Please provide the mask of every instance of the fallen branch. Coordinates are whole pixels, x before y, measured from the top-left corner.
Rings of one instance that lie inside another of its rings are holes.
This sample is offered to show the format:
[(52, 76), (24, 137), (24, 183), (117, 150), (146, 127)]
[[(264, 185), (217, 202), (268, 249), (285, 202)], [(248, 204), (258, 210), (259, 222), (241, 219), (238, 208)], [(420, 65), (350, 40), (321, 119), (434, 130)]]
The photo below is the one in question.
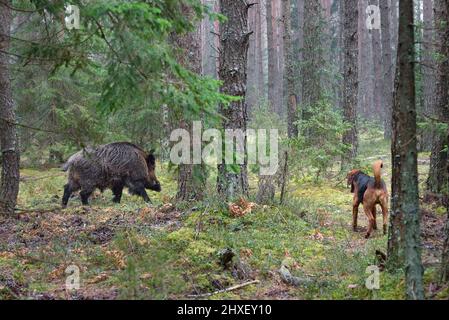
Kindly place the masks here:
[(38, 177), (29, 177), (23, 176), (25, 177), (20, 177), (20, 181), (23, 182), (33, 181), (45, 179), (49, 178), (62, 177), (66, 175), (65, 173), (60, 173), (62, 174), (54, 175), (50, 175)]
[(280, 269), (279, 270), (280, 275), (282, 280), (286, 283), (293, 286), (308, 286), (314, 283), (313, 279), (298, 277), (292, 275), (286, 266), (282, 265)]
[(260, 282), (259, 280), (254, 280), (247, 282), (237, 285), (224, 289), (220, 290), (210, 293), (201, 294), (195, 295), (187, 295), (187, 297), (191, 298), (208, 297), (216, 294), (223, 293), (239, 289), (246, 286), (253, 284), (256, 284)]
[(19, 214), (24, 213), (48, 213), (62, 210), (62, 207), (60, 206), (56, 207), (55, 207), (48, 209), (31, 208), (25, 209), (27, 208), (17, 208), (13, 209)]

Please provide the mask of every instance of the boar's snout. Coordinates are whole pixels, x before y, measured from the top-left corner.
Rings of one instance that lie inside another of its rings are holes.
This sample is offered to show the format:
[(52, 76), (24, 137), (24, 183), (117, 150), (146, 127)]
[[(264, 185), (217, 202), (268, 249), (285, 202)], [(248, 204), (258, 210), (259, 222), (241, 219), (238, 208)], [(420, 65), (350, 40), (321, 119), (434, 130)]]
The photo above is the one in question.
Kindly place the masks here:
[(162, 191), (161, 190), (161, 186), (159, 182), (160, 181), (155, 180), (157, 181), (155, 181), (151, 184), (150, 185), (148, 189), (158, 192)]

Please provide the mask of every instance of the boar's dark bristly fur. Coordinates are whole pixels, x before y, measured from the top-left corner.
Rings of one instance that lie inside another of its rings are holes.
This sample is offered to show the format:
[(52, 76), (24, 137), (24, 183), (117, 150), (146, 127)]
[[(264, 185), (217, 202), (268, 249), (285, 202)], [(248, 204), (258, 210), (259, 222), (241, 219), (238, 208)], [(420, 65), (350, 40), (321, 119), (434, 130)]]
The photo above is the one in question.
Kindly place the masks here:
[(155, 175), (155, 159), (152, 153), (147, 154), (139, 147), (133, 144), (126, 142), (118, 142), (95, 147), (88, 147), (72, 155), (64, 165), (63, 170), (68, 172), (68, 182), (64, 188), (64, 194), (62, 202), (64, 208), (67, 204), (72, 193), (81, 190), (80, 195), (83, 205), (87, 205), (89, 197), (97, 187), (102, 191), (108, 188), (111, 189), (114, 195), (113, 201), (119, 203), (121, 199), (123, 188), (127, 187), (130, 193), (141, 196), (147, 202), (151, 202), (147, 194), (145, 189), (153, 190), (158, 192), (161, 191), (161, 186)]

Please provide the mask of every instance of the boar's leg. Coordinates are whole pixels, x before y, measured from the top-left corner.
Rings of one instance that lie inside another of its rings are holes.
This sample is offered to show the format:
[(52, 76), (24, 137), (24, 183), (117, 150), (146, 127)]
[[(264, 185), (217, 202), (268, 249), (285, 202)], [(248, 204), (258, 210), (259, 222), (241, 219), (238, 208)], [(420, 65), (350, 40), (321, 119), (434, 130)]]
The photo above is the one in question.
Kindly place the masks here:
[(138, 194), (139, 195), (143, 198), (145, 202), (150, 203), (151, 203), (151, 201), (144, 187), (140, 187), (136, 189), (136, 190)]
[(83, 189), (80, 193), (81, 200), (83, 205), (89, 205), (89, 204), (88, 200), (91, 195), (93, 192), (93, 190), (85, 189)]
[(124, 186), (123, 184), (116, 184), (112, 187), (112, 191), (114, 195), (114, 198), (111, 200), (115, 203), (120, 203)]
[(145, 202), (150, 203), (151, 203), (151, 201), (146, 191), (144, 185), (146, 184), (142, 183), (139, 183), (135, 185), (132, 191), (135, 194), (141, 196), (144, 200)]
[(129, 190), (129, 191), (131, 194), (141, 196), (144, 200), (145, 202), (150, 203), (151, 203), (151, 201), (145, 189), (145, 183), (141, 181), (136, 181), (138, 182), (134, 182), (132, 185), (128, 186)]
[(72, 186), (71, 188), (70, 184), (66, 184), (64, 187), (64, 194), (62, 200), (62, 207), (65, 208), (67, 207), (68, 201), (73, 191)]

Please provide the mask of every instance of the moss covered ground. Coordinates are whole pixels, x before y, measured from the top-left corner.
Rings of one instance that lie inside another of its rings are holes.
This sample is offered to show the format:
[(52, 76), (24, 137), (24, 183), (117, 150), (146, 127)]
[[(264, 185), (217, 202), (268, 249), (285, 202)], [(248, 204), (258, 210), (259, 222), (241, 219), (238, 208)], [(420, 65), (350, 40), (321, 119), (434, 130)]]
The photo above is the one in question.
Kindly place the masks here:
[[(363, 239), (366, 222), (362, 209), (359, 218), (360, 229), (354, 233), (351, 228), (351, 194), (337, 168), (318, 182), (308, 183), (291, 180), (288, 186), (287, 200), (284, 205), (257, 206), (249, 213), (241, 217), (232, 217), (226, 205), (210, 193), (203, 202), (173, 205), (172, 199), (176, 191), (176, 180), (166, 165), (161, 165), (157, 173), (164, 192), (150, 194), (154, 205), (146, 206), (140, 198), (125, 194), (121, 204), (112, 204), (112, 192), (95, 193), (90, 207), (83, 207), (76, 197), (71, 200), (67, 209), (60, 209), (60, 199), (66, 175), (58, 169), (21, 169), (21, 187), (18, 207), (22, 210), (19, 219), (2, 219), (0, 226), (0, 299), (178, 299), (213, 292), (255, 279), (260, 282), (232, 291), (210, 295), (208, 299), (404, 299), (403, 271), (380, 272), (380, 290), (368, 290), (365, 286), (367, 266), (379, 264), (375, 251), (386, 252), (387, 238), (378, 229), (370, 239)], [(436, 286), (436, 275), (441, 244), (441, 228), (445, 213), (443, 208), (434, 202), (427, 202), (423, 205), (423, 259), (426, 269), (425, 277), (426, 293), (429, 298), (447, 298), (447, 289)], [(369, 169), (371, 162), (378, 158), (385, 159), (384, 179), (389, 181), (391, 176), (389, 143), (383, 140), (381, 133), (370, 134), (371, 138), (363, 137), (360, 149), (361, 166)], [(71, 291), (66, 290), (66, 268), (73, 264), (80, 270), (80, 289)], [(295, 286), (283, 281), (279, 271), (282, 264), (286, 265), (293, 276), (309, 280), (302, 285)], [(236, 254), (227, 266), (220, 264), (219, 251), (228, 247)], [(428, 155), (420, 154), (420, 182), (423, 187), (428, 164)], [(256, 189), (256, 179), (252, 177), (252, 190)]]

